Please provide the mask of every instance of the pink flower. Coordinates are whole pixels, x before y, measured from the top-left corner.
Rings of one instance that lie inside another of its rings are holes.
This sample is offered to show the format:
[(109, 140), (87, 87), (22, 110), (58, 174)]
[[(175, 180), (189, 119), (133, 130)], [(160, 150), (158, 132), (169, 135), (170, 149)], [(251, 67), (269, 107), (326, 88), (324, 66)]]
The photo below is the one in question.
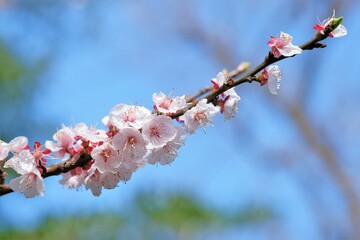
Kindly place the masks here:
[(149, 148), (155, 148), (164, 146), (167, 142), (171, 141), (175, 137), (176, 133), (176, 129), (173, 125), (172, 119), (167, 116), (160, 115), (156, 116), (153, 116), (150, 121), (149, 121), (143, 125), (142, 132), (143, 135), (145, 140), (149, 143)]
[(75, 139), (80, 139), (84, 140), (84, 139), (92, 143), (104, 142), (108, 140), (108, 137), (105, 131), (103, 130), (96, 129), (95, 127), (89, 126), (88, 126), (84, 123), (78, 123), (73, 129), (73, 131), (75, 135)]
[(18, 153), (27, 147), (28, 143), (28, 139), (26, 137), (20, 136), (21, 137), (17, 137), (10, 141), (10, 143), (6, 143), (0, 140), (0, 160), (7, 158), (10, 152), (14, 153)]
[(9, 184), (10, 188), (15, 192), (23, 193), (27, 198), (31, 198), (36, 196), (39, 195), (43, 196), (45, 191), (44, 186), (43, 178), (41, 176), (39, 171), (34, 170), (33, 172), (30, 172), (21, 176), (11, 180)]
[(282, 75), (281, 71), (277, 65), (271, 65), (273, 66), (269, 66), (267, 70), (266, 67), (262, 72), (257, 78), (260, 82), (261, 86), (267, 84), (269, 90), (272, 94), (277, 95), (281, 85), (281, 79)]
[(122, 160), (122, 161), (127, 162), (135, 162), (142, 159), (145, 155), (147, 151), (146, 148), (146, 143), (142, 135), (137, 129), (133, 128), (123, 128), (120, 132), (115, 135), (112, 141), (112, 144), (114, 147), (119, 153)]
[(183, 146), (186, 139), (186, 135), (185, 130), (181, 127), (175, 127), (176, 129), (176, 135), (174, 139), (166, 143), (164, 146), (157, 148), (152, 149), (149, 158), (148, 162), (151, 164), (156, 164), (154, 163), (158, 162), (162, 165), (168, 164), (174, 161), (174, 160), (178, 155), (178, 151), (181, 146)]
[(46, 167), (46, 161), (45, 157), (50, 155), (51, 154), (51, 150), (46, 148), (43, 150), (41, 149), (42, 147), (40, 142), (35, 142), (34, 145), (34, 151), (32, 153), (35, 159), (36, 164), (39, 166)]
[(180, 97), (171, 98), (165, 95), (164, 93), (160, 92), (159, 94), (155, 93), (154, 93), (152, 97), (155, 104), (154, 107), (154, 109), (162, 113), (168, 114), (170, 113), (174, 113), (179, 110), (183, 108), (187, 105), (186, 100), (184, 95)]
[(180, 120), (184, 121), (185, 128), (186, 130), (190, 135), (194, 133), (199, 126), (203, 127), (212, 122), (212, 118), (216, 115), (215, 114), (219, 112), (219, 108), (214, 106), (212, 103), (207, 103), (207, 99), (201, 99), (197, 104), (196, 106), (187, 111), (184, 115), (180, 117)]
[(96, 196), (100, 196), (100, 195), (102, 191), (101, 174), (99, 170), (93, 165), (89, 170), (89, 174), (85, 179), (85, 187), (87, 190), (90, 189), (93, 195)]
[(2, 160), (8, 157), (10, 149), (8, 144), (2, 141), (0, 141), (0, 160)]
[(282, 55), (286, 57), (289, 57), (298, 54), (302, 53), (302, 49), (297, 46), (292, 45), (292, 38), (289, 34), (282, 32), (281, 31), (280, 38), (278, 38), (271, 36), (271, 37), (270, 41), (266, 44), (271, 47), (272, 47), (271, 50), (272, 54), (277, 58), (278, 58)]
[(94, 127), (90, 127), (83, 123), (78, 123), (74, 128), (70, 128), (65, 126), (56, 133), (54, 134), (53, 139), (58, 142), (46, 141), (45, 144), (46, 148), (47, 148), (53, 152), (53, 158), (60, 158), (64, 157), (67, 152), (72, 155), (76, 155), (83, 151), (90, 153), (96, 145), (101, 142), (106, 142), (110, 140), (104, 130), (99, 130)]
[(108, 116), (104, 117), (102, 121), (108, 127), (114, 126), (118, 129), (120, 129), (128, 127), (133, 127), (137, 129), (143, 128), (142, 127), (142, 125), (146, 122), (151, 113), (152, 112), (144, 107), (133, 105), (119, 104), (112, 108)]
[[(319, 33), (324, 34), (324, 30), (330, 25), (328, 24), (332, 24), (335, 18), (335, 10), (333, 10), (333, 15), (330, 17), (324, 20), (320, 23), (320, 20), (313, 28), (313, 29), (318, 31)], [(333, 37), (335, 38), (342, 37), (346, 35), (347, 35), (347, 29), (341, 24), (339, 24), (339, 26), (335, 28), (331, 33), (330, 31), (329, 37)]]
[(23, 150), (5, 163), (4, 167), (10, 167), (14, 169), (18, 173), (22, 175), (11, 180), (9, 185), (12, 190), (16, 192), (22, 193), (28, 198), (34, 197), (37, 195), (44, 195), (44, 183), (41, 174), (36, 165), (35, 157), (31, 153), (29, 150)]
[(18, 153), (27, 147), (28, 143), (28, 139), (26, 137), (22, 136), (14, 138), (9, 144), (10, 150), (10, 151), (14, 153)]
[(22, 174), (26, 174), (32, 171), (33, 171), (33, 169), (37, 167), (37, 165), (34, 157), (29, 150), (24, 150), (17, 154), (15, 155), (4, 164), (4, 167), (10, 167), (14, 169), (17, 173)]
[(119, 155), (117, 151), (112, 145), (108, 143), (105, 143), (101, 145), (96, 147), (95, 147), (91, 153), (92, 158), (95, 160), (94, 163), (95, 165), (101, 173), (109, 172), (119, 167), (121, 160)]
[(236, 93), (232, 95), (228, 95), (229, 97), (225, 99), (224, 104), (221, 110), (222, 114), (223, 112), (224, 118), (225, 120), (230, 119), (235, 117), (235, 116), (238, 111), (238, 107), (237, 105), (240, 100), (240, 98)]
[(63, 125), (63, 127), (53, 135), (53, 139), (57, 142), (49, 141), (45, 141), (45, 146), (46, 148), (51, 150), (54, 158), (60, 158), (64, 157), (67, 152), (73, 152), (75, 140), (75, 134), (72, 129), (69, 128)]
[(63, 178), (60, 180), (60, 184), (62, 184), (70, 188), (74, 188), (79, 189), (82, 184), (84, 184), (85, 178), (87, 176), (87, 172), (82, 169), (81, 167), (78, 167), (66, 173), (62, 174)]
[[(121, 179), (122, 181), (123, 179), (123, 178), (120, 173), (121, 172), (114, 172), (116, 173), (111, 172), (107, 172), (107, 173), (102, 174), (101, 178), (101, 182), (102, 186), (106, 189), (111, 189), (116, 188)], [(131, 174), (130, 175), (131, 177)]]

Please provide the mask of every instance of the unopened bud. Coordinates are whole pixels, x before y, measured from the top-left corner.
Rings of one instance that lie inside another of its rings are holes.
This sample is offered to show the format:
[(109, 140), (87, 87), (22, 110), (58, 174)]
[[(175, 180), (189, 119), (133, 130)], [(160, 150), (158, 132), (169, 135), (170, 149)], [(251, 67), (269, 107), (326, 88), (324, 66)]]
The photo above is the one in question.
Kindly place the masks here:
[(251, 62), (243, 62), (239, 64), (237, 68), (237, 71), (242, 72), (243, 72), (249, 69), (251, 64), (249, 63)]
[(338, 26), (340, 26), (343, 20), (343, 17), (338, 17), (340, 18), (333, 18), (331, 24), (329, 26), (331, 30), (335, 30)]

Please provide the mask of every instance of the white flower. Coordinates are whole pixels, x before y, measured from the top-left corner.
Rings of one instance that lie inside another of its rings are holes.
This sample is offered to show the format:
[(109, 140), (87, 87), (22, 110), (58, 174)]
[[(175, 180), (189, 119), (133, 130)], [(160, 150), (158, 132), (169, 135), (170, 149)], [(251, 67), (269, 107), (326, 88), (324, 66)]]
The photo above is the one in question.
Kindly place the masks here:
[(121, 160), (117, 151), (112, 145), (108, 143), (105, 143), (101, 145), (96, 147), (95, 147), (91, 153), (92, 158), (96, 161), (94, 163), (98, 170), (102, 173), (109, 172), (119, 167)]
[(303, 51), (302, 50), (301, 48), (292, 44), (292, 36), (286, 33), (282, 32), (281, 31), (280, 38), (272, 37), (272, 35), (270, 41), (266, 44), (271, 47), (272, 47), (271, 51), (276, 58), (278, 58), (282, 55), (286, 57), (289, 57), (294, 55), (299, 54)]
[[(240, 100), (240, 98), (236, 93), (234, 90), (234, 94), (228, 95), (228, 98), (225, 100), (224, 105), (222, 110), (221, 108), (221, 110), (224, 115), (224, 117), (227, 121), (227, 119), (234, 118), (237, 112), (238, 112), (238, 108), (237, 104)], [(231, 89), (227, 91), (227, 92), (231, 90)]]
[(31, 198), (36, 196), (39, 195), (43, 196), (45, 191), (44, 186), (43, 178), (41, 176), (38, 170), (34, 170), (33, 172), (30, 172), (21, 176), (11, 180), (9, 184), (10, 188), (15, 192), (23, 193), (27, 198)]
[(155, 104), (154, 107), (154, 109), (162, 113), (174, 113), (179, 110), (183, 108), (187, 105), (185, 97), (185, 95), (184, 95), (180, 97), (171, 98), (165, 95), (164, 93), (160, 92), (159, 94), (155, 93), (154, 93), (152, 97)]
[(119, 152), (120, 156), (121, 159), (125, 162), (135, 162), (142, 159), (146, 153), (147, 152), (146, 147), (146, 143), (142, 135), (137, 129), (133, 128), (124, 128), (120, 130), (120, 132), (115, 135), (113, 139), (112, 144), (117, 151)]
[(35, 158), (31, 153), (29, 150), (24, 150), (17, 154), (15, 155), (4, 164), (4, 167), (10, 167), (14, 169), (17, 173), (22, 174), (26, 174), (36, 169), (36, 162)]
[(147, 121), (149, 116), (151, 115), (151, 111), (143, 107), (138, 106), (134, 105), (119, 104), (112, 108), (111, 110), (108, 116), (107, 116), (103, 118), (103, 122), (107, 127), (114, 126), (119, 129), (125, 128), (128, 127), (133, 127), (137, 129), (141, 129), (143, 124)]
[(197, 104), (196, 106), (187, 111), (184, 115), (180, 117), (180, 120), (184, 121), (185, 128), (186, 130), (190, 135), (194, 133), (199, 126), (203, 127), (212, 122), (212, 118), (216, 115), (215, 114), (219, 112), (219, 108), (214, 106), (212, 103), (207, 103), (207, 99), (201, 99)]
[(51, 141), (47, 141), (45, 142), (45, 146), (46, 148), (51, 150), (54, 158), (60, 158), (64, 157), (64, 155), (74, 147), (75, 138), (75, 134), (72, 129), (69, 128), (63, 125), (62, 129), (58, 130), (53, 136), (53, 138), (56, 142)]
[(181, 146), (183, 146), (186, 139), (186, 135), (185, 130), (181, 127), (175, 127), (176, 129), (176, 134), (175, 138), (167, 143), (162, 147), (152, 149), (149, 158), (148, 162), (151, 164), (156, 164), (154, 163), (158, 162), (162, 165), (168, 164), (174, 161), (174, 160), (178, 155), (178, 151)]
[(112, 189), (116, 187), (118, 187), (117, 186), (121, 179), (122, 180), (121, 176), (118, 171), (114, 173), (112, 172), (109, 172), (102, 174), (101, 178), (101, 182), (102, 186), (106, 189)]
[(101, 174), (99, 170), (93, 165), (92, 166), (87, 173), (89, 174), (85, 179), (85, 187), (87, 190), (90, 189), (93, 195), (96, 196), (100, 196), (100, 195), (102, 191)]
[(281, 81), (282, 73), (278, 66), (276, 65), (272, 65), (267, 68), (268, 69), (265, 68), (257, 78), (260, 82), (261, 86), (267, 84), (270, 92), (271, 93), (275, 95), (277, 95), (279, 91), (281, 85)]
[(18, 173), (22, 175), (10, 181), (9, 185), (12, 190), (16, 192), (22, 193), (28, 198), (34, 197), (37, 195), (44, 195), (44, 184), (43, 179), (40, 172), (36, 166), (35, 158), (29, 150), (23, 150), (17, 155), (16, 155), (5, 163), (4, 167), (10, 167), (14, 169)]
[(28, 139), (26, 137), (22, 136), (14, 138), (9, 144), (10, 150), (11, 151), (15, 153), (18, 153), (24, 149), (28, 144)]
[(28, 140), (26, 137), (22, 136), (18, 137), (17, 137), (10, 141), (10, 143), (6, 143), (0, 140), (0, 160), (7, 158), (10, 152), (14, 153), (18, 153), (24, 149), (28, 144)]
[(170, 117), (161, 115), (156, 115), (151, 118), (151, 120), (144, 124), (142, 129), (142, 133), (144, 137), (144, 139), (150, 144), (149, 148), (155, 148), (164, 146), (167, 142), (171, 141), (175, 137), (176, 133), (176, 130)]
[(81, 185), (84, 184), (85, 178), (87, 175), (86, 171), (85, 171), (80, 167), (78, 167), (66, 173), (62, 174), (63, 177), (59, 182), (65, 186), (69, 187), (70, 188), (76, 188), (76, 189), (80, 188)]
[(8, 157), (10, 150), (9, 144), (2, 141), (0, 141), (0, 160), (2, 160)]
[(90, 127), (88, 126), (84, 123), (78, 123), (73, 129), (73, 131), (76, 137), (80, 137), (83, 139), (85, 139), (93, 143), (102, 142), (104, 142), (108, 140), (108, 137), (105, 131), (103, 130), (96, 129), (95, 127)]

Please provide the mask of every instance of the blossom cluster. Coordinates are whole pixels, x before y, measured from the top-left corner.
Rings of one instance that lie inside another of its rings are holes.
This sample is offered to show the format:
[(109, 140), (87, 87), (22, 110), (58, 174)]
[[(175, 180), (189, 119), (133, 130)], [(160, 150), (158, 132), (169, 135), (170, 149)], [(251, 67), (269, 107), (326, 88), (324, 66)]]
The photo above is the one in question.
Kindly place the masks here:
[[(184, 145), (187, 135), (193, 134), (199, 127), (203, 128), (211, 122), (216, 113), (222, 112), (226, 119), (235, 116), (240, 98), (233, 88), (225, 92), (221, 106), (216, 103), (209, 102), (205, 99), (199, 100), (196, 105), (174, 120), (171, 116), (178, 111), (188, 106), (185, 96), (180, 96), (172, 98), (160, 92), (153, 94), (154, 112), (144, 107), (135, 105), (119, 104), (112, 108), (109, 114), (101, 120), (108, 130), (97, 129), (80, 123), (73, 127), (64, 126), (54, 134), (53, 141), (46, 141), (43, 151), (41, 144), (36, 142), (32, 151), (31, 151), (26, 137), (17, 137), (8, 144), (0, 140), (0, 159), (6, 159), (12, 152), (12, 157), (4, 163), (4, 167), (9, 167), (15, 170), (20, 176), (10, 181), (9, 186), (13, 191), (22, 193), (27, 197), (33, 197), (37, 195), (43, 195), (45, 190), (42, 176), (46, 170), (46, 162), (45, 157), (65, 160), (70, 157), (80, 157), (84, 154), (91, 155), (91, 160), (84, 165), (75, 168), (63, 174), (60, 183), (68, 187), (77, 189), (83, 186), (92, 191), (93, 195), (99, 196), (103, 188), (108, 189), (115, 188), (120, 181), (128, 181), (136, 170), (148, 164), (158, 164), (162, 165), (169, 164), (178, 156), (180, 147)], [(219, 73), (217, 77), (212, 80), (215, 90), (225, 82), (225, 77), (223, 73)]]
[[(235, 117), (240, 99), (233, 86), (236, 85), (226, 72), (221, 72), (211, 80), (213, 93), (226, 86), (225, 90), (213, 99), (203, 98), (193, 103), (187, 102), (185, 96), (171, 97), (161, 92), (152, 94), (154, 112), (142, 106), (119, 104), (112, 108), (109, 114), (101, 120), (106, 127), (106, 130), (90, 127), (82, 122), (73, 127), (64, 126), (53, 135), (53, 140), (45, 142), (44, 147), (37, 141), (31, 151), (27, 137), (17, 137), (8, 143), (0, 140), (0, 163), (5, 162), (4, 167), (11, 168), (21, 175), (9, 181), (9, 186), (13, 191), (22, 193), (28, 198), (44, 194), (45, 190), (43, 177), (48, 171), (46, 159), (61, 159), (64, 163), (68, 158), (79, 159), (85, 155), (90, 156), (89, 161), (62, 174), (61, 184), (73, 189), (79, 189), (82, 185), (96, 196), (100, 196), (102, 189), (113, 189), (122, 181), (127, 182), (136, 170), (150, 164), (158, 164), (163, 165), (170, 164), (178, 156), (180, 147), (184, 145), (187, 136), (194, 134), (197, 130), (211, 124), (213, 117), (220, 112), (226, 120)], [(288, 34), (281, 31), (280, 38), (272, 37), (267, 44), (271, 49), (271, 53), (276, 59), (281, 56), (288, 57), (301, 53), (303, 49), (292, 44), (292, 37)], [(267, 85), (271, 94), (278, 94), (282, 74), (277, 64), (262, 69), (261, 73), (251, 77), (262, 85)], [(346, 35), (346, 28), (341, 25), (341, 20), (335, 19), (334, 15), (314, 27), (320, 34), (324, 34), (324, 30), (331, 26), (331, 36), (337, 37)], [(180, 118), (176, 114), (180, 111)]]

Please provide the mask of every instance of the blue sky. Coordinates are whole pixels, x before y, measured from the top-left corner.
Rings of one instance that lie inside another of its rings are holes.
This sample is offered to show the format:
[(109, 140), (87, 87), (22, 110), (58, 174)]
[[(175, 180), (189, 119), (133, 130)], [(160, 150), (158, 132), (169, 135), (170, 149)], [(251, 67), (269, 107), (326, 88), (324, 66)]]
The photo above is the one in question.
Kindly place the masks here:
[[(65, 1), (48, 8), (43, 8), (36, 14), (30, 13), (15, 5), (0, 10), (0, 34), (5, 43), (12, 48), (26, 61), (35, 61), (51, 53), (51, 63), (41, 76), (42, 84), (37, 88), (29, 113), (39, 122), (51, 122), (60, 128), (62, 123), (69, 125), (81, 122), (102, 127), (101, 119), (118, 103), (137, 104), (152, 108), (152, 93), (162, 91), (173, 96), (193, 93), (210, 84), (209, 80), (225, 67), (231, 68), (241, 61), (251, 61), (254, 66), (261, 61), (269, 49), (266, 44), (271, 35), (278, 35), (282, 30), (294, 36), (294, 43), (299, 45), (313, 36), (312, 26), (317, 22), (317, 16), (322, 19), (331, 15), (332, 6), (303, 1), (302, 13), (295, 12), (296, 1), (289, 1), (288, 5), (281, 7), (282, 1), (260, 1), (256, 4), (245, 1), (230, 1), (194, 1), (184, 5), (179, 1), (141, 1), (137, 3), (129, 1), (106, 1), (99, 3), (88, 1)], [(309, 99), (299, 99), (299, 105), (302, 101), (310, 102), (306, 110), (320, 126), (323, 119), (340, 121), (327, 134), (343, 134), (345, 141), (338, 144), (340, 153), (348, 157), (349, 164), (359, 171), (359, 148), (353, 143), (359, 143), (359, 127), (360, 113), (358, 107), (359, 83), (357, 74), (346, 69), (356, 69), (359, 62), (359, 48), (352, 43), (360, 34), (352, 29), (359, 28), (359, 4), (345, 12), (346, 0), (338, 12), (345, 17), (344, 23), (350, 32), (346, 38), (325, 40), (329, 48), (304, 53), (298, 57), (278, 63), (284, 74), (282, 89), (277, 99), (256, 84), (239, 86), (237, 90), (242, 99), (239, 105), (239, 114), (234, 120), (224, 121), (221, 116), (214, 119), (214, 127), (207, 127), (205, 133), (201, 130), (189, 138), (176, 161), (170, 166), (148, 166), (138, 171), (126, 185), (122, 184), (115, 190), (106, 191), (98, 198), (93, 197), (89, 191), (70, 191), (57, 184), (59, 177), (46, 179), (46, 196), (28, 200), (17, 194), (11, 194), (1, 198), (1, 204), (8, 206), (1, 210), (7, 220), (20, 226), (35, 224), (47, 214), (71, 214), (75, 212), (119, 210), (141, 189), (153, 189), (160, 192), (181, 189), (192, 192), (206, 204), (214, 205), (228, 211), (237, 206), (245, 206), (250, 203), (269, 205), (279, 213), (279, 222), (286, 239), (318, 239), (320, 235), (320, 224), (313, 198), (307, 194), (300, 179), (307, 177), (307, 168), (311, 169), (309, 174), (323, 171), (321, 164), (316, 163), (317, 156), (310, 153), (305, 157), (297, 152), (305, 148), (288, 118), (284, 117), (278, 101), (284, 101), (296, 95), (306, 61), (320, 57), (316, 83), (312, 84)], [(327, 175), (323, 173), (324, 188), (318, 193), (326, 207), (331, 208), (341, 224), (346, 225), (346, 215), (341, 197)], [(297, 163), (287, 168), (280, 167), (269, 160), (277, 157), (266, 154), (273, 151), (280, 152), (284, 148), (306, 162), (305, 167)], [(221, 40), (235, 59), (227, 58), (228, 66), (217, 60), (212, 47), (222, 45), (215, 41), (208, 43), (191, 31), (195, 26), (205, 31), (205, 40)], [(359, 182), (356, 171), (349, 170), (353, 180)], [(332, 114), (334, 108), (339, 109), (341, 116)], [(75, 2), (85, 2), (84, 6), (71, 4)], [(255, 143), (248, 143), (250, 135)], [(339, 98), (345, 104), (339, 106)], [(35, 134), (29, 138), (38, 139)], [(346, 117), (351, 112), (353, 118)], [(266, 239), (263, 235), (256, 239)]]

